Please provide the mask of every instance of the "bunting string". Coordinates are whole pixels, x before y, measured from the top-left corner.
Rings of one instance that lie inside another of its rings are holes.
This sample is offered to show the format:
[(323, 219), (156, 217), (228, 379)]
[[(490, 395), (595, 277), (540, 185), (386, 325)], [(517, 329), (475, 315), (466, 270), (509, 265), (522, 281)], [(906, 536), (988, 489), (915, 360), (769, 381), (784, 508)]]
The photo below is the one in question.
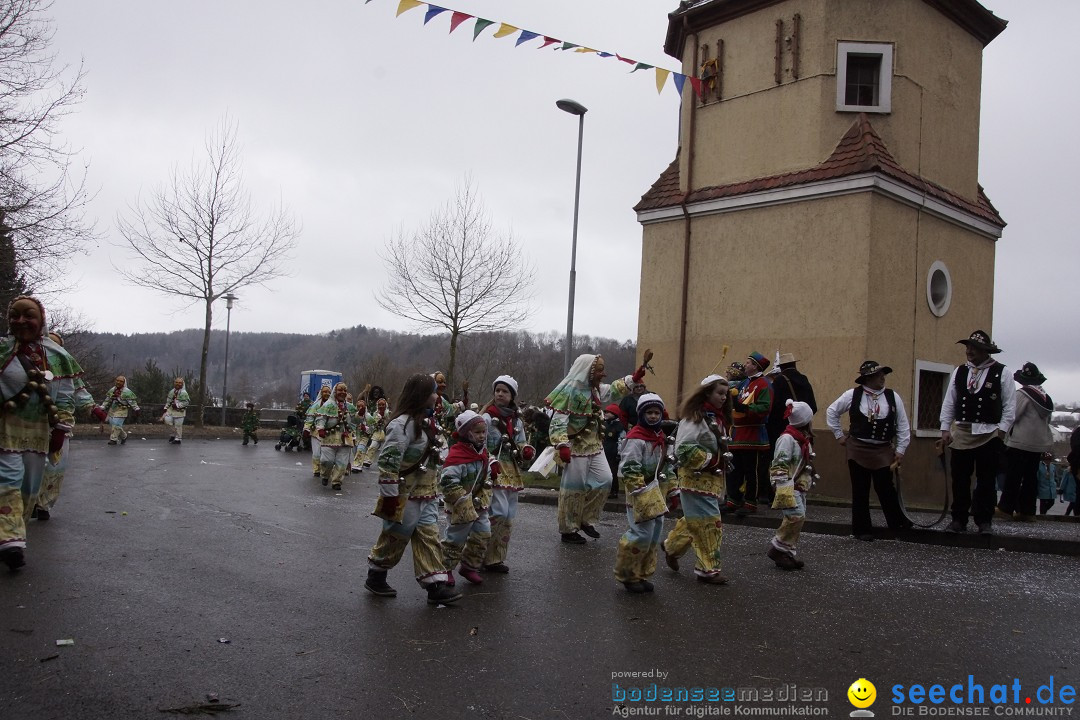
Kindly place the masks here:
[[(703, 86), (699, 78), (658, 67), (626, 57), (621, 54), (598, 50), (586, 45), (574, 43), (511, 25), (502, 21), (488, 19), (419, 0), (399, 0), (396, 17), (422, 6), (426, 6), (423, 23), (426, 27), (430, 21), (445, 13), (450, 13), (449, 34), (453, 32), (466, 21), (473, 20), (473, 42), (489, 27), (498, 26), (492, 37), (499, 39), (517, 35), (514, 44), (515, 48), (539, 39), (538, 49), (550, 47), (554, 50), (596, 55), (601, 58), (612, 58), (632, 66), (630, 73), (652, 69), (658, 94), (663, 92), (669, 78), (680, 97), (687, 85), (700, 98)], [(365, 0), (366, 5), (373, 0)]]

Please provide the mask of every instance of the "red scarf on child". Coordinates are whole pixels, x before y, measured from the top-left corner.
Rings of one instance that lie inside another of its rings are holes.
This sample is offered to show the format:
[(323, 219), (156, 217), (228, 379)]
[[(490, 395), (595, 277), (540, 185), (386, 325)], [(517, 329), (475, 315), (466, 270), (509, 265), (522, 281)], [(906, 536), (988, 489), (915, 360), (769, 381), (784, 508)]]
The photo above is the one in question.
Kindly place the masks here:
[(799, 444), (802, 455), (802, 460), (804, 465), (808, 463), (810, 459), (810, 451), (811, 437), (790, 425), (785, 430), (783, 434), (791, 435)]
[(666, 440), (666, 436), (662, 431), (651, 429), (641, 424), (636, 424), (627, 434), (625, 439), (637, 439), (642, 440), (659, 448), (663, 448)]
[(485, 470), (489, 457), (486, 447), (484, 448), (482, 453), (477, 451), (469, 441), (461, 440), (450, 447), (446, 460), (441, 464), (444, 468), (446, 467), (480, 461), (484, 463)]

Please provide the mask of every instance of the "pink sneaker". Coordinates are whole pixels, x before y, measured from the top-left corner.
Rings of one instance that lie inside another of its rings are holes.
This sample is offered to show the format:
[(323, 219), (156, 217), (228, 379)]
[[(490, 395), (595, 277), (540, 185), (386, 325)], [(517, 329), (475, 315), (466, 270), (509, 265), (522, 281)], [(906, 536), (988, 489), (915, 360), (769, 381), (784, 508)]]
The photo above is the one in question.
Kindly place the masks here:
[(478, 585), (483, 583), (483, 579), (479, 572), (475, 569), (467, 567), (463, 565), (459, 567), (459, 573), (464, 579), (473, 584), (477, 584)]

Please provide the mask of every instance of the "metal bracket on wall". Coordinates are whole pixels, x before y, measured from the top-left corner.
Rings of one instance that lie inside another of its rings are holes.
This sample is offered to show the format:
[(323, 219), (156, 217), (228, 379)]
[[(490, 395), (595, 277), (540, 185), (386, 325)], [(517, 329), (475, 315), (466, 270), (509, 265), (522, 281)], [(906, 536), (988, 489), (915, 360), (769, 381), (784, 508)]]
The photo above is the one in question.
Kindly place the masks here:
[(792, 62), (792, 72), (793, 78), (797, 80), (800, 75), (800, 43), (801, 15), (797, 12), (793, 18), (793, 24), (791, 40)]
[(782, 80), (782, 59), (783, 37), (784, 24), (782, 19), (778, 19), (776, 23), (775, 48), (774, 61), (774, 80), (777, 85), (781, 84)]

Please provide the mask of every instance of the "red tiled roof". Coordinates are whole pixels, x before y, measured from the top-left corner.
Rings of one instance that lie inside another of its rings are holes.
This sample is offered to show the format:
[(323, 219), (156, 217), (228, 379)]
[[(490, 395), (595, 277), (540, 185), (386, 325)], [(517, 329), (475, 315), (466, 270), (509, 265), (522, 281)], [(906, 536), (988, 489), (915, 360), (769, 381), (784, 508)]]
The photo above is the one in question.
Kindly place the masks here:
[[(736, 183), (693, 190), (685, 200), (690, 203), (839, 178), (870, 172), (879, 172), (918, 191), (1000, 227), (1005, 227), (1005, 222), (986, 196), (980, 185), (975, 202), (907, 171), (898, 164), (872, 126), (866, 114), (861, 112), (828, 159), (813, 168)], [(637, 212), (675, 206), (683, 203), (683, 195), (679, 191), (678, 156), (675, 161), (667, 168), (634, 208)]]

